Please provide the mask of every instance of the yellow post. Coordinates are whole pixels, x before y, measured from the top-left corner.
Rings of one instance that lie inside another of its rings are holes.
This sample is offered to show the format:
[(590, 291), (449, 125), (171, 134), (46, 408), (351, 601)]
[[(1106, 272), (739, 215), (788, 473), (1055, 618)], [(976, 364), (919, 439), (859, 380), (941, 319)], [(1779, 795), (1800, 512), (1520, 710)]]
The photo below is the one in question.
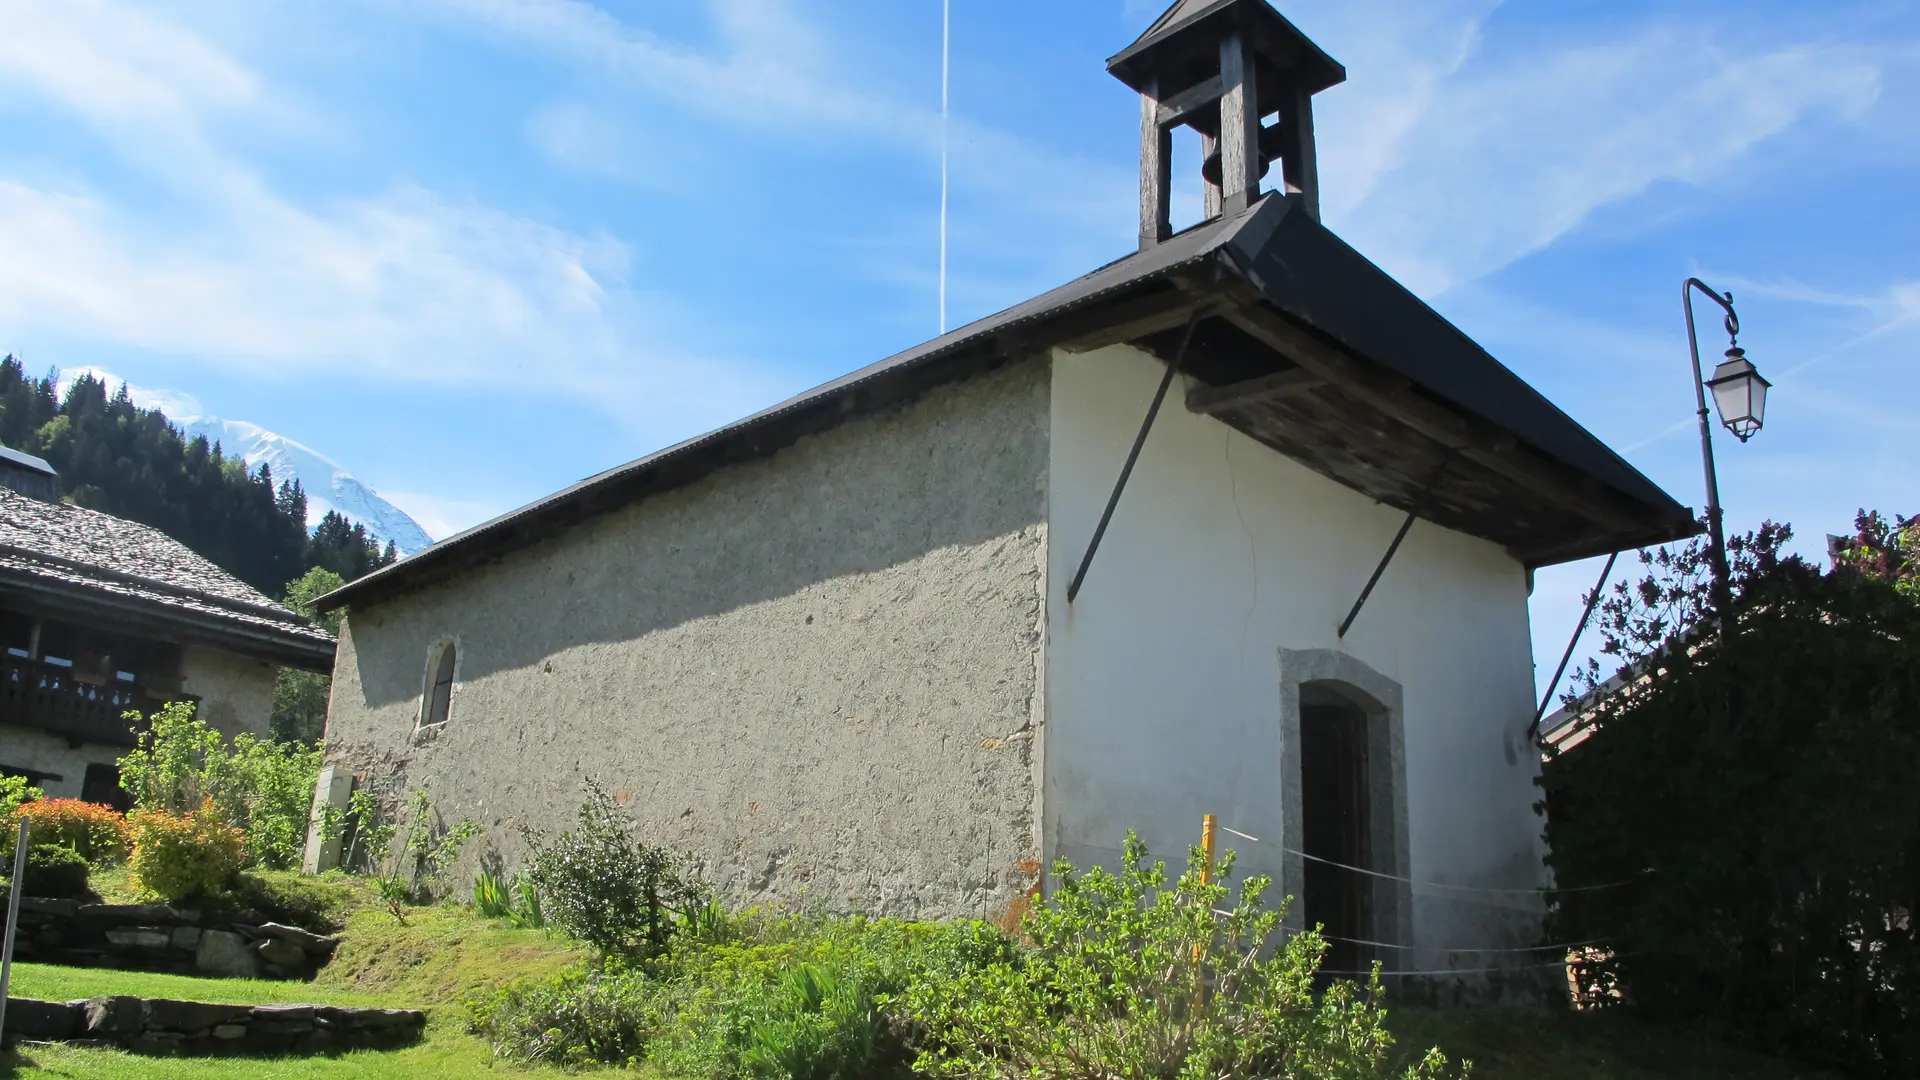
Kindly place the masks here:
[[(1201, 845), (1205, 858), (1201, 871), (1201, 884), (1210, 884), (1216, 856), (1216, 814), (1203, 814)], [(1203, 955), (1202, 942), (1196, 941), (1192, 947), (1193, 961), (1196, 971), (1197, 979), (1194, 991), (1193, 1012), (1198, 1013), (1203, 1007), (1205, 992), (1205, 973), (1200, 971)]]
[(1211, 882), (1212, 869), (1216, 858), (1216, 833), (1217, 819), (1215, 814), (1204, 814), (1203, 819), (1202, 846), (1206, 861), (1201, 873), (1203, 884)]

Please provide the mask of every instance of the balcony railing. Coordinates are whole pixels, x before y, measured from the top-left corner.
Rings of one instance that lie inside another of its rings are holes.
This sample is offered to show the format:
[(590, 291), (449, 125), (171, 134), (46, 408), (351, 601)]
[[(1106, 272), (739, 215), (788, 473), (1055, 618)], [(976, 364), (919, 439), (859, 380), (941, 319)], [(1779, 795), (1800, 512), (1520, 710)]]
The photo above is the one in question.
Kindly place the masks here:
[(77, 742), (81, 741), (122, 746), (135, 746), (138, 739), (124, 713), (135, 710), (145, 718), (162, 703), (148, 696), (138, 684), (115, 679), (97, 683), (76, 679), (73, 669), (9, 655), (0, 658), (0, 722), (38, 728)]

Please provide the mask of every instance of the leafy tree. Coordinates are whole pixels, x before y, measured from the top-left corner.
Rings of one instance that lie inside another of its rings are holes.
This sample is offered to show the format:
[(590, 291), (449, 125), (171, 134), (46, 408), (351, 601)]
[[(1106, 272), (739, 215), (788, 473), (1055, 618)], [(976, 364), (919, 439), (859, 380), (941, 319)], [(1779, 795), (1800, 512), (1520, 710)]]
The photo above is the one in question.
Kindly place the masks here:
[[(269, 729), (275, 738), (284, 741), (317, 743), (323, 737), (330, 694), (330, 675), (285, 666), (277, 674)], [(324, 567), (316, 566), (289, 584), (283, 603), (297, 613), (310, 619), (331, 633), (338, 633), (341, 620), (341, 611), (321, 612), (314, 605), (315, 599), (346, 584), (340, 575)]]
[(1584, 965), (1583, 980), (1651, 1014), (1724, 1026), (1762, 1045), (1885, 1075), (1914, 1075), (1920, 1066), (1920, 803), (1913, 780), (1920, 767), (1920, 601), (1911, 587), (1907, 520), (1896, 530), (1863, 513), (1861, 551), (1830, 573), (1782, 551), (1790, 530), (1773, 524), (1729, 541), (1735, 598), (1724, 623), (1710, 618), (1706, 550), (1702, 540), (1643, 556), (1644, 578), (1615, 586), (1598, 613), (1607, 652), (1627, 665), (1624, 684), (1591, 705), (1593, 735), (1550, 761), (1542, 774), (1551, 865), (1560, 888), (1547, 930), (1553, 940), (1602, 940), (1606, 946)]

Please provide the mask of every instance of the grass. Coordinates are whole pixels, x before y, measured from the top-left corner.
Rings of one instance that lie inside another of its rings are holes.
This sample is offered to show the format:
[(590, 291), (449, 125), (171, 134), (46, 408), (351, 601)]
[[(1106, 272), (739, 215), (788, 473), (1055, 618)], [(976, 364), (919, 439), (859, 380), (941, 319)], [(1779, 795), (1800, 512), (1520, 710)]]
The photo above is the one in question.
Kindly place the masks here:
[(1474, 1080), (1720, 1080), (1731, 1076), (1753, 1080), (1837, 1080), (1837, 1074), (1767, 1056), (1693, 1030), (1665, 1028), (1621, 1012), (1576, 1012), (1546, 1008), (1431, 1009), (1396, 1007), (1390, 1009), (1388, 1025), (1401, 1048), (1439, 1045), (1453, 1060), (1471, 1059)]
[(381, 906), (364, 907), (347, 916), (342, 944), (333, 961), (310, 983), (223, 979), (32, 964), (14, 965), (13, 993), (58, 1001), (113, 993), (250, 1004), (290, 1002), (427, 1009), (429, 1022), (424, 1042), (399, 1051), (360, 1051), (332, 1057), (269, 1059), (152, 1058), (117, 1051), (54, 1046), (21, 1048), (0, 1058), (0, 1077), (57, 1077), (78, 1080), (340, 1080), (447, 1080), (492, 1075), (533, 1078), (562, 1076), (558, 1070), (495, 1065), (489, 1045), (465, 1032), (464, 996), (524, 977), (551, 974), (582, 955), (574, 945), (539, 931), (515, 930), (452, 905), (408, 909), (404, 926)]

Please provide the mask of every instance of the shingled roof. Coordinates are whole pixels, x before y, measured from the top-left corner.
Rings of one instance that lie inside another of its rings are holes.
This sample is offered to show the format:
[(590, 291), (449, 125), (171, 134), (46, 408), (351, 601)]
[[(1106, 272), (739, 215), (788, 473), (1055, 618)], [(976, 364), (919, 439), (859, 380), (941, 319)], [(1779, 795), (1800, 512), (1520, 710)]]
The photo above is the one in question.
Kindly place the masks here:
[(20, 597), (51, 614), (234, 651), (272, 661), (326, 672), (331, 669), (335, 643), (332, 635), (267, 597), (155, 528), (69, 504), (48, 502), (0, 488), (0, 597)]
[(319, 599), (322, 609), (376, 602), (534, 543), (585, 519), (694, 481), (727, 465), (770, 455), (797, 440), (967, 376), (1038, 355), (1053, 344), (1081, 350), (1124, 341), (1169, 357), (1189, 317), (1199, 319), (1184, 369), (1207, 392), (1268, 385), (1270, 392), (1218, 395), (1203, 411), (1341, 483), (1427, 520), (1502, 544), (1530, 568), (1684, 537), (1699, 531), (1692, 514), (1432, 309), (1298, 208), (1297, 200), (1272, 192), (1244, 211), (1207, 221), (1032, 299), (820, 386), (732, 424), (611, 469), (425, 549)]

